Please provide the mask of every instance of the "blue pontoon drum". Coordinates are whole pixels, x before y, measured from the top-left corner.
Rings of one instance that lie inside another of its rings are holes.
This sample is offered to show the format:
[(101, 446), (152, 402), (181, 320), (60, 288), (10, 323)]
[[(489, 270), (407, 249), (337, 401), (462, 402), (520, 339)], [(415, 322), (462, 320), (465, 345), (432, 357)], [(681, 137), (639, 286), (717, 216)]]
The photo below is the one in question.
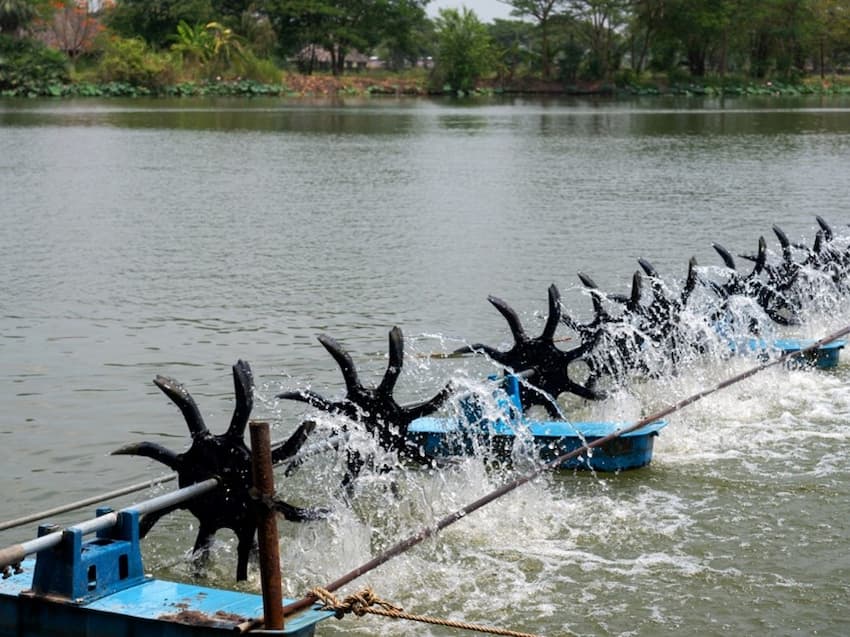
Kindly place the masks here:
[[(498, 460), (511, 461), (516, 444), (532, 443), (541, 461), (549, 461), (624, 428), (627, 423), (605, 422), (573, 422), (565, 420), (535, 420), (526, 416), (519, 395), (520, 379), (514, 375), (507, 375), (502, 382), (503, 387), (493, 393), (499, 413), (495, 418), (485, 414), (480, 401), (474, 396), (464, 400), (462, 418), (443, 418), (429, 417), (417, 419), (411, 424), (408, 435), (410, 442), (420, 446), (425, 453), (433, 457), (447, 457), (473, 454), (482, 449)], [(667, 423), (662, 419), (635, 430), (624, 434), (598, 447), (566, 460), (560, 467), (568, 469), (590, 469), (600, 471), (617, 471), (645, 466), (651, 462), (654, 438)]]

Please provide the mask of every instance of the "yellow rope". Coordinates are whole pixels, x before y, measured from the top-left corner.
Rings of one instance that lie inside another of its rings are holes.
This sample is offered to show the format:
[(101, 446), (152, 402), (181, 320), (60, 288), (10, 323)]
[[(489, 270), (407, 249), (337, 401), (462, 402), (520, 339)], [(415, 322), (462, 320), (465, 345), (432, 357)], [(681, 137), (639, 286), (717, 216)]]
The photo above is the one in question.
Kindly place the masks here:
[(362, 616), (367, 613), (377, 615), (426, 623), (455, 628), (511, 637), (541, 637), (537, 635), (492, 627), (407, 613), (401, 608), (379, 598), (370, 587), (366, 587), (360, 591), (349, 596), (341, 601), (330, 592), (320, 587), (312, 589), (310, 593), (323, 603), (323, 610), (334, 610), (338, 619), (348, 613), (353, 613), (358, 616)]

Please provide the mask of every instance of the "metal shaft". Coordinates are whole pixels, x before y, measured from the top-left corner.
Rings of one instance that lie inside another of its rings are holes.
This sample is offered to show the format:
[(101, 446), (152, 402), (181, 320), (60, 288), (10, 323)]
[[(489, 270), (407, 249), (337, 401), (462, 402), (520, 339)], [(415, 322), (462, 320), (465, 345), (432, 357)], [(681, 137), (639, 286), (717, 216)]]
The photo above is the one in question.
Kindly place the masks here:
[[(18, 527), (38, 520), (68, 512), (107, 500), (151, 488), (157, 485), (172, 481), (178, 478), (178, 474), (172, 474), (133, 484), (70, 503), (41, 511), (0, 523), (0, 531)], [(283, 445), (285, 440), (272, 441), (273, 448)], [(296, 461), (300, 455), (287, 460), (291, 462)]]
[(108, 492), (70, 503), (4, 522), (0, 524), (0, 531), (28, 524), (35, 521), (81, 508), (107, 500), (150, 488), (156, 485), (172, 481), (177, 478), (177, 473), (134, 484)]
[(251, 421), (249, 425), (252, 451), (252, 466), (253, 484), (261, 503), (257, 510), (258, 536), (261, 581), (265, 627), (271, 629), (283, 629), (284, 623), (282, 587), (276, 513), (270, 505), (275, 492), (273, 468), (271, 458), (271, 448), (269, 423), (264, 421)]
[[(219, 484), (218, 478), (211, 478), (206, 480), (122, 509), (122, 511), (137, 511), (142, 515), (191, 499), (216, 488)], [(29, 541), (11, 546), (0, 550), (0, 569), (18, 563), (27, 556), (58, 545), (62, 539), (64, 531), (60, 530)], [(75, 525), (69, 528), (81, 531), (84, 535), (109, 528), (115, 525), (118, 519), (118, 513), (114, 512), (91, 519)]]

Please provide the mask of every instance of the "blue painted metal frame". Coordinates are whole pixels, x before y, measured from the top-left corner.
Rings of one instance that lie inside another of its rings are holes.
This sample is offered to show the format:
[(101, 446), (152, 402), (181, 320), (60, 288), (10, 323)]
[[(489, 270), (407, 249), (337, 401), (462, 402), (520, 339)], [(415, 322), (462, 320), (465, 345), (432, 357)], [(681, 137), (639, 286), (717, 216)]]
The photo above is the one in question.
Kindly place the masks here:
[[(495, 402), (500, 414), (497, 418), (486, 417), (479, 399), (472, 397), (462, 403), (463, 418), (458, 419), (426, 417), (415, 420), (410, 426), (408, 437), (412, 443), (421, 446), (427, 454), (436, 457), (471, 455), (481, 448), (501, 461), (510, 461), (518, 440), (533, 443), (542, 461), (548, 461), (579, 448), (588, 443), (611, 434), (626, 425), (610, 422), (535, 421), (525, 416), (519, 390), (520, 380), (513, 374), (498, 379), (503, 387), (494, 391)], [(622, 436), (579, 456), (566, 461), (561, 468), (570, 469), (591, 469), (599, 471), (616, 471), (640, 467), (651, 463), (654, 438), (667, 422), (659, 420)]]
[(755, 353), (767, 355), (770, 351), (775, 351), (792, 354), (788, 364), (793, 367), (816, 367), (820, 369), (833, 369), (839, 364), (840, 351), (846, 346), (847, 341), (843, 339), (838, 339), (819, 347), (814, 351), (804, 354), (794, 354), (816, 343), (813, 339), (781, 338), (770, 341), (756, 338), (749, 338), (742, 342), (729, 341), (729, 346), (732, 352)]
[[(144, 575), (139, 539), (139, 513), (131, 508), (120, 511), (116, 525), (85, 541), (80, 530), (74, 526), (64, 530), (61, 544), (40, 552), (36, 559), (23, 560), (21, 571), (0, 581), (0, 637), (108, 637), (130, 635), (134, 637), (205, 637), (234, 633), (237, 625), (263, 615), (263, 601), (260, 595), (165, 581)], [(332, 612), (314, 608), (287, 619), (283, 631), (260, 630), (251, 633), (307, 637), (314, 635), (316, 623), (333, 616)], [(39, 527), (39, 535), (56, 531), (50, 524)], [(98, 516), (109, 513), (111, 509), (98, 509)]]
[[(63, 531), (62, 542), (56, 547), (38, 553), (32, 582), (32, 591), (38, 595), (52, 595), (66, 598), (76, 603), (86, 603), (145, 581), (139, 540), (139, 516), (137, 510), (119, 512), (117, 525), (97, 533), (96, 539), (84, 543), (82, 531), (73, 527)], [(57, 531), (54, 525), (40, 525), (38, 537)], [(112, 508), (98, 508), (97, 517), (113, 512)]]

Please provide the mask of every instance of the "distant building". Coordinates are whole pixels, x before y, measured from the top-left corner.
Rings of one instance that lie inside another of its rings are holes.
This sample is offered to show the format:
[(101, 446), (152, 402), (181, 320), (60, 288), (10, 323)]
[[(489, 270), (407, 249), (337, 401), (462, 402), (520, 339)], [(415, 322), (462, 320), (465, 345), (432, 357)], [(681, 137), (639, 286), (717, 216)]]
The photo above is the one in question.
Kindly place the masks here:
[[(329, 50), (317, 44), (312, 44), (304, 47), (297, 55), (295, 61), (301, 71), (311, 72), (316, 70), (325, 71), (331, 71), (334, 61), (334, 57)], [(343, 71), (360, 71), (369, 67), (370, 58), (356, 50), (345, 51), (343, 62)]]

